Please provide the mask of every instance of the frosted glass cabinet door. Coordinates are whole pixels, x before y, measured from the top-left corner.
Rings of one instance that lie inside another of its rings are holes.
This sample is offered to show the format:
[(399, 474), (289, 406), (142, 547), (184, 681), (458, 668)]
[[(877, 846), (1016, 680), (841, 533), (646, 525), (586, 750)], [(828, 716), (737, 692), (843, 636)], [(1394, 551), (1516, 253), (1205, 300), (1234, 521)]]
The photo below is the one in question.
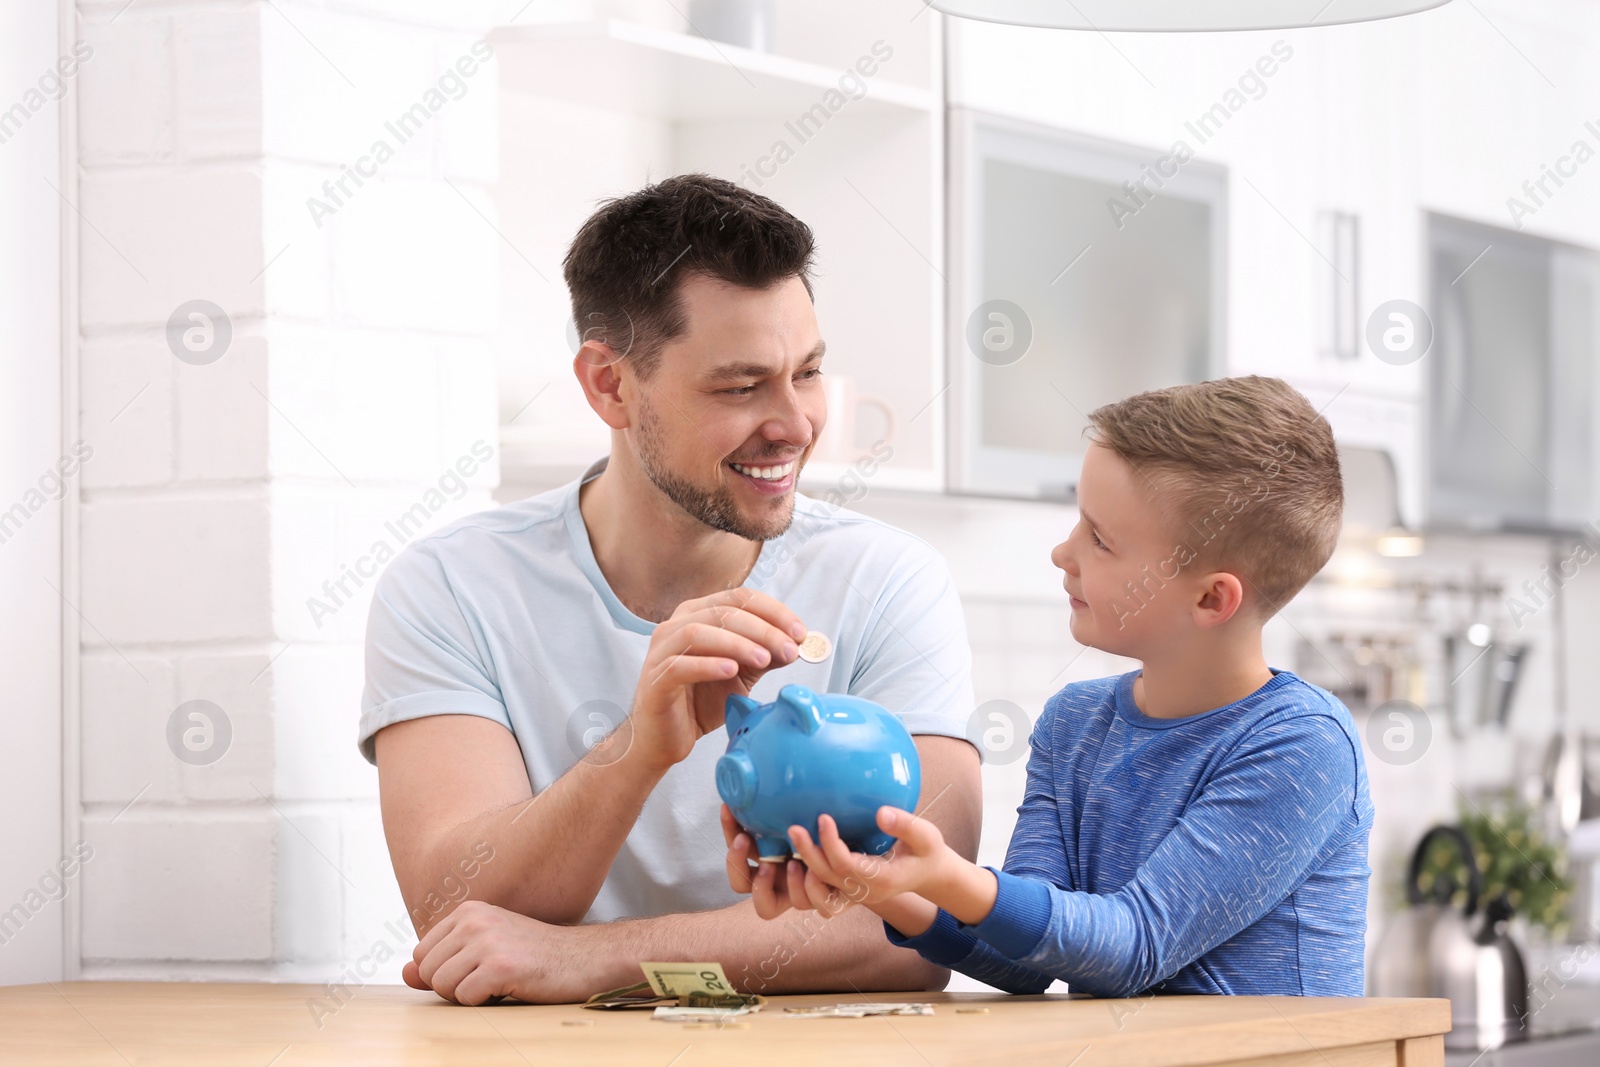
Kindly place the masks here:
[(962, 111), (953, 120), (952, 257), (956, 274), (951, 314), (953, 481), (965, 491), (1031, 496), (1069, 495), (1079, 470), (1089, 410), (1135, 392), (1212, 377), (1222, 364), (1224, 172), (1159, 150), (1143, 152)]
[(1429, 221), (1435, 338), (1429, 361), (1429, 522), (1435, 525), (1487, 529), (1572, 529), (1593, 516), (1596, 473), (1595, 387), (1597, 271), (1594, 253), (1497, 228), (1436, 216)]

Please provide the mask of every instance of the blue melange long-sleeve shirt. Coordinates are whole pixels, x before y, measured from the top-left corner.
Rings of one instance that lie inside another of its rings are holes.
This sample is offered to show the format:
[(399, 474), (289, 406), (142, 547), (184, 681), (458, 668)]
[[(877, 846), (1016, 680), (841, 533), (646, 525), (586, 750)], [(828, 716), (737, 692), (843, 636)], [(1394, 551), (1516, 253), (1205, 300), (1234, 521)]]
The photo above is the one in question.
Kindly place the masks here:
[(1274, 671), (1272, 681), (1236, 704), (1184, 718), (1158, 719), (1140, 713), (1131, 694), (1137, 672), (1067, 686), (1049, 700), (1032, 733), (1026, 788), (990, 915), (970, 926), (941, 909), (932, 928), (910, 939), (885, 923), (888, 938), (938, 963), (1011, 993), (1039, 993), (1059, 977), (1075, 991), (1105, 996), (1163, 993), (1362, 995), (1369, 837), (1373, 814), (1361, 746), (1350, 714), (1335, 697), (1285, 671)]

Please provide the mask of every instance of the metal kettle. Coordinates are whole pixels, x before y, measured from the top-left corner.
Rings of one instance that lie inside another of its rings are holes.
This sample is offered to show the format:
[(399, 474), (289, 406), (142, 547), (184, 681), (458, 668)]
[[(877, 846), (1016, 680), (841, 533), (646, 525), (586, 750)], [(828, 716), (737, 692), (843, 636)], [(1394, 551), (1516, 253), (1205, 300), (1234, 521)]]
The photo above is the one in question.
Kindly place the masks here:
[[(1373, 967), (1373, 993), (1380, 996), (1449, 998), (1453, 1027), (1445, 1042), (1447, 1048), (1494, 1049), (1526, 1036), (1528, 990), (1523, 956), (1506, 928), (1513, 910), (1503, 895), (1488, 902), (1479, 921), (1474, 922), (1483, 893), (1482, 879), (1467, 835), (1454, 826), (1435, 826), (1423, 836), (1411, 858), (1406, 887), (1409, 909), (1395, 917), (1376, 950)], [(1438, 839), (1450, 841), (1461, 854), (1467, 874), (1465, 907), (1458, 910), (1450, 902), (1459, 886), (1443, 880), (1425, 894), (1419, 882), (1423, 861), (1430, 846)]]
[(1474, 934), (1470, 950), (1453, 942), (1448, 956), (1443, 958), (1437, 973), (1443, 980), (1442, 994), (1451, 1000), (1453, 1028), (1445, 1043), (1452, 1048), (1492, 1049), (1527, 1037), (1528, 1009), (1528, 986), (1523, 956), (1506, 928), (1514, 910), (1503, 894), (1486, 903), (1482, 921)]

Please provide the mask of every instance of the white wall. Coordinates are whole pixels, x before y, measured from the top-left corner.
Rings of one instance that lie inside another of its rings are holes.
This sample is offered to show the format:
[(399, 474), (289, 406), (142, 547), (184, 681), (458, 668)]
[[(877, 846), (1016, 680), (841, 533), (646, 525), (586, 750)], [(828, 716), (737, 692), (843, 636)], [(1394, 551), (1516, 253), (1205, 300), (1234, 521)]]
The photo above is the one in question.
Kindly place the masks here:
[(61, 732), (63, 579), (61, 530), (64, 506), (51, 479), (40, 485), (62, 457), (60, 326), (61, 318), (60, 253), (62, 220), (59, 111), (51, 81), (40, 94), (39, 79), (55, 68), (60, 51), (55, 0), (29, 0), (0, 6), (0, 174), (0, 198), (8, 217), (0, 247), (0, 592), (7, 607), (0, 618), (0, 693), (5, 693), (5, 745), (0, 748), (0, 805), (9, 814), (0, 859), (0, 983), (59, 979), (63, 973), (64, 894), (77, 892), (76, 878), (66, 884), (53, 878), (63, 853)]
[[(406, 542), (385, 524), (421, 502), (432, 526), (485, 506), (498, 474), (492, 460), (436, 508), (426, 496), (478, 439), (496, 447), (493, 357), (485, 340), (495, 326), (499, 281), (492, 205), (483, 191), (496, 178), (496, 69), (480, 64), (432, 105), (428, 95), (493, 20), (487, 4), (343, 3), (139, 3), (82, 0), (83, 34), (95, 50), (81, 83), (82, 212), (95, 228), (82, 236), (82, 428), (98, 451), (83, 480), (82, 790), (76, 802), (95, 855), (83, 878), (81, 970), (85, 976), (334, 978), (382, 941), (402, 952), (383, 924), (406, 925), (376, 810), (376, 775), (355, 749), (365, 611), (372, 581), (347, 578), (383, 542), (392, 552)], [(198, 298), (217, 304), (232, 327), (231, 343), (214, 363), (178, 359), (165, 329), (176, 308)], [(219, 707), (233, 734), (220, 759), (203, 765), (178, 759), (167, 726), (179, 705), (196, 699)], [(403, 141), (388, 125), (420, 102), (427, 119)], [(334, 196), (323, 189), (349, 166), (369, 173)], [(379, 140), (396, 151), (375, 167)]]

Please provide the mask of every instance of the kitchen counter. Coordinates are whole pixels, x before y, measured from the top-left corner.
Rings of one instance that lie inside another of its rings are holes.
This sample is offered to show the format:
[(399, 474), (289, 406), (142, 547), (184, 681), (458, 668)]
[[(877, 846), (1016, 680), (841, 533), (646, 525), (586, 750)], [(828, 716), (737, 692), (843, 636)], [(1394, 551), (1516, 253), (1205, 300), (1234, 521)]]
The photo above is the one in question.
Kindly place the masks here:
[(1449, 1048), (1446, 1053), (1446, 1067), (1593, 1067), (1600, 1062), (1600, 986), (1579, 982), (1562, 982), (1546, 973), (1540, 981), (1536, 981), (1530, 1002), (1529, 1037), (1491, 1051)]
[[(1176, 996), (1100, 1001), (1065, 995), (1010, 996), (988, 993), (885, 993), (771, 997), (764, 1009), (728, 1027), (657, 1021), (647, 1011), (603, 1012), (572, 1005), (462, 1008), (405, 987), (371, 985), (344, 989), (337, 1000), (322, 986), (270, 984), (76, 982), (0, 988), (0, 1064), (140, 1065), (175, 1064), (266, 1067), (369, 1062), (507, 1067), (567, 1063), (693, 1067), (706, 1064), (819, 1065), (858, 1063), (920, 1067), (981, 1063), (1146, 1067), (1247, 1063), (1264, 1067), (1442, 1067), (1449, 1012), (1446, 1000), (1417, 999)], [(935, 1015), (853, 1018), (789, 1018), (784, 1007), (864, 1001), (931, 1001)]]

